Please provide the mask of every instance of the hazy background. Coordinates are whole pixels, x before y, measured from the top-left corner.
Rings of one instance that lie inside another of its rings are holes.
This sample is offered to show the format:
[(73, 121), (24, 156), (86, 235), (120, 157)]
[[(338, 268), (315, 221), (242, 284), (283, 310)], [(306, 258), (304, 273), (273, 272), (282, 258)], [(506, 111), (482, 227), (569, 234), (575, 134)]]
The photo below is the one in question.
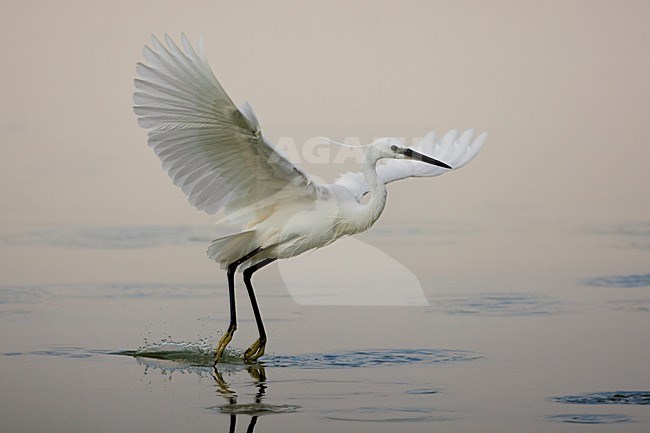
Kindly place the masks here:
[[(376, 431), (431, 431), (430, 421), (442, 420), (437, 431), (557, 432), (556, 415), (587, 414), (582, 420), (594, 424), (593, 413), (625, 420), (625, 431), (647, 431), (648, 413), (641, 404), (570, 406), (548, 398), (586, 392), (647, 390), (648, 258), (650, 243), (649, 121), (650, 117), (650, 1), (417, 1), (291, 2), (145, 1), (0, 1), (0, 345), (2, 390), (0, 424), (8, 431), (227, 431), (229, 406), (213, 380), (192, 374), (167, 375), (166, 370), (107, 353), (172, 339), (215, 344), (228, 321), (226, 275), (205, 257), (214, 218), (193, 209), (164, 173), (132, 111), (134, 69), (151, 34), (204, 36), (206, 53), (217, 76), (236, 103), (250, 100), (269, 139), (301, 142), (317, 136), (366, 142), (377, 136), (419, 137), (428, 131), (473, 128), (490, 133), (482, 153), (464, 169), (433, 179), (414, 179), (390, 184), (386, 211), (371, 230), (359, 237), (417, 276), (432, 308), (299, 306), (288, 298), (285, 265), (354, 295), (376, 288), (371, 276), (392, 270), (373, 260), (334, 254), (339, 243), (306, 257), (317, 259), (312, 267), (299, 266), (298, 258), (264, 270), (258, 277), (258, 293), (269, 335), (268, 359), (296, 354), (297, 368), (269, 368), (267, 384), (259, 387), (244, 370), (226, 378), (247, 404), (268, 384), (264, 405), (298, 404), (304, 408), (294, 414), (261, 417), (257, 431), (367, 431), (363, 423), (336, 420), (389, 419), (372, 425)], [(402, 364), (393, 367), (301, 369), (307, 353), (333, 359), (360, 350), (350, 364), (363, 365), (367, 349), (386, 349), (410, 360), (412, 353), (401, 349), (437, 348), (472, 351), (482, 359), (460, 363)], [(240, 327), (230, 347), (241, 350), (257, 337), (248, 303), (240, 292)], [(359, 167), (351, 158), (344, 163), (300, 164), (309, 172), (331, 181), (337, 173)], [(252, 419), (240, 415), (239, 432)]]
[[(571, 1), (281, 2), (261, 2), (233, 5), (215, 1), (41, 2), (3, 2), (0, 29), (0, 45), (3, 56), (0, 107), (0, 225), (8, 233), (44, 226), (81, 226), (206, 224), (215, 220), (193, 209), (160, 168), (160, 163), (146, 144), (146, 132), (138, 127), (131, 107), (135, 66), (151, 34), (177, 36), (184, 31), (194, 40), (203, 34), (208, 57), (219, 79), (236, 102), (251, 101), (269, 139), (295, 138), (295, 142), (322, 135), (341, 140), (352, 136), (363, 142), (384, 135), (414, 137), (432, 129), (471, 128), (490, 133), (485, 149), (466, 169), (434, 179), (405, 181), (390, 185), (388, 207), (375, 228), (406, 219), (480, 225), (493, 234), (491, 243), (478, 241), (462, 246), (463, 257), (488, 268), (526, 271), (544, 264), (520, 258), (524, 249), (539, 248), (539, 256), (574, 253), (564, 245), (543, 245), (547, 233), (560, 226), (570, 231), (607, 223), (632, 224), (647, 221), (650, 205), (648, 121), (650, 113), (649, 1)], [(70, 281), (71, 275), (59, 273), (68, 259), (24, 249), (3, 254), (4, 282)], [(357, 167), (350, 159), (347, 164), (301, 165), (316, 175), (332, 180), (336, 174)], [(133, 258), (92, 270), (95, 279), (110, 279), (113, 266), (133, 266), (133, 275), (142, 273)], [(196, 246), (197, 275), (213, 280), (214, 266), (202, 257), (203, 244)], [(456, 259), (434, 258), (450, 276), (463, 272)], [(497, 234), (518, 229), (525, 225), (528, 234), (506, 245)], [(410, 259), (407, 253), (391, 250), (398, 260)], [(174, 262), (175, 257), (161, 257), (159, 264)], [(642, 271), (630, 260), (628, 271)]]

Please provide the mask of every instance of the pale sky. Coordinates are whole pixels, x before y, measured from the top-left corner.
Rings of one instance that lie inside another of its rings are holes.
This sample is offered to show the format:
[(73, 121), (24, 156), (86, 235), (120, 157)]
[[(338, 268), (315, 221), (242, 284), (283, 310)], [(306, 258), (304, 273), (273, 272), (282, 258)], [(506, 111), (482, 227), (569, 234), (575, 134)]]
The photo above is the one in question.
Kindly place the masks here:
[[(480, 157), (458, 172), (434, 179), (414, 180), (391, 185), (384, 219), (431, 214), (444, 219), (530, 217), (576, 223), (647, 220), (650, 208), (648, 120), (650, 116), (650, 26), (650, 1), (451, 1), (260, 2), (161, 1), (5, 1), (0, 16), (0, 48), (3, 57), (0, 109), (0, 222), (6, 227), (132, 223), (177, 224), (212, 221), (189, 206), (161, 169), (158, 160), (146, 145), (146, 132), (138, 127), (131, 107), (135, 66), (151, 33), (204, 37), (207, 55), (219, 80), (236, 102), (251, 101), (267, 136), (273, 141), (289, 136), (298, 143), (315, 136), (356, 137), (362, 141), (386, 135), (413, 137), (434, 130), (475, 128), (490, 134)], [(331, 180), (336, 173), (356, 168), (351, 164), (303, 165), (308, 172)]]

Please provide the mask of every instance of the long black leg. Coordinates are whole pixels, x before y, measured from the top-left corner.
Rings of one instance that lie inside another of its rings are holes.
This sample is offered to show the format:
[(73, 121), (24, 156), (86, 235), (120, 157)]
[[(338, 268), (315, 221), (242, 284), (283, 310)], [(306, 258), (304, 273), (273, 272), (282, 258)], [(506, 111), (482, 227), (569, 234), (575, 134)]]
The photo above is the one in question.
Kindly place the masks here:
[(227, 275), (229, 292), (230, 312), (230, 323), (228, 329), (221, 339), (218, 345), (215, 356), (215, 365), (220, 359), (226, 347), (231, 340), (237, 327), (234, 277), (237, 267), (251, 258), (263, 249), (259, 247), (240, 258), (229, 264), (227, 268)]
[(263, 260), (256, 264), (244, 270), (243, 277), (250, 299), (260, 336), (258, 340), (251, 345), (244, 353), (244, 359), (248, 361), (255, 361), (264, 354), (267, 339), (260, 312), (251, 282), (252, 274), (256, 271), (276, 260), (275, 258), (269, 258)]
[(243, 275), (243, 279), (248, 292), (255, 317), (259, 333), (261, 339), (266, 339), (266, 335), (261, 316), (252, 285), (251, 280), (253, 273), (265, 266), (275, 261), (275, 258), (269, 258), (262, 261), (244, 270)]

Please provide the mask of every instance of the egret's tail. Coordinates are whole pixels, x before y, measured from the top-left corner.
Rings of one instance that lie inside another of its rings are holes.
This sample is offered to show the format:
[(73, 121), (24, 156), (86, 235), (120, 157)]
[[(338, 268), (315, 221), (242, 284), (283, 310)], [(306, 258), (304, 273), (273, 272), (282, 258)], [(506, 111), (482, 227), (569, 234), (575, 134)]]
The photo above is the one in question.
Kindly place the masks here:
[(255, 234), (255, 229), (246, 231), (226, 236), (213, 240), (207, 252), (209, 258), (221, 264), (222, 269), (227, 267), (227, 265), (242, 257), (246, 254), (250, 252), (251, 247), (250, 246)]

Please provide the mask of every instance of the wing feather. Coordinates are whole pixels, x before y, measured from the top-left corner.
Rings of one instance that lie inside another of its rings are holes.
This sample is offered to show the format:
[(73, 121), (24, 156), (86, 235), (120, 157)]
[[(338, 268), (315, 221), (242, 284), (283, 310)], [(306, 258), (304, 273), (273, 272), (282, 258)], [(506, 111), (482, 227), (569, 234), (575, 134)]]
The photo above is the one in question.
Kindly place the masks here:
[[(436, 132), (432, 131), (425, 135), (421, 141), (413, 148), (424, 154), (447, 163), (452, 166), (455, 170), (465, 165), (477, 155), (486, 139), (487, 134), (483, 133), (472, 141), (475, 133), (473, 129), (468, 129), (461, 134), (455, 129), (447, 132), (440, 140), (436, 142)], [(410, 177), (428, 177), (437, 176), (449, 172), (449, 170), (419, 161), (400, 159), (391, 159), (382, 164), (377, 166), (377, 173), (384, 183), (387, 183)], [(349, 190), (359, 199), (370, 190), (362, 172), (348, 172), (339, 177), (335, 183), (345, 187)]]
[(148, 143), (162, 162), (162, 166), (172, 180), (187, 196), (189, 202), (198, 209), (213, 215), (225, 206), (227, 215), (252, 207), (263, 201), (268, 205), (274, 198), (299, 197), (315, 199), (326, 193), (322, 186), (314, 182), (301, 170), (295, 166), (262, 136), (261, 129), (252, 107), (247, 103), (237, 108), (215, 77), (204, 54), (201, 40), (196, 51), (185, 35), (181, 36), (181, 47), (165, 34), (165, 45), (153, 36), (150, 45), (143, 48), (145, 63), (137, 63), (136, 70), (138, 77), (135, 81), (134, 108), (140, 126), (149, 130)]

